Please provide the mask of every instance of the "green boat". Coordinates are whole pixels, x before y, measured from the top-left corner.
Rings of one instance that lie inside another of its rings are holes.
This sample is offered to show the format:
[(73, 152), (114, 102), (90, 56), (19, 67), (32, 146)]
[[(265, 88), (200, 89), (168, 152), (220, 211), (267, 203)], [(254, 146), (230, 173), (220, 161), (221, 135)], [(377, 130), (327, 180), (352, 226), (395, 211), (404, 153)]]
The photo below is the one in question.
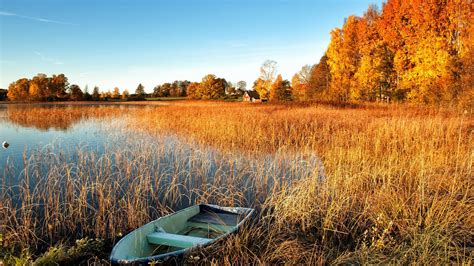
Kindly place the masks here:
[(114, 247), (111, 254), (110, 259), (113, 264), (145, 264), (152, 261), (165, 261), (171, 258), (181, 256), (185, 253), (193, 249), (209, 245), (237, 231), (242, 224), (250, 217), (254, 210), (249, 208), (233, 207), (224, 207), (206, 204), (200, 204), (182, 210), (160, 218), (142, 226), (133, 231), (121, 239)]

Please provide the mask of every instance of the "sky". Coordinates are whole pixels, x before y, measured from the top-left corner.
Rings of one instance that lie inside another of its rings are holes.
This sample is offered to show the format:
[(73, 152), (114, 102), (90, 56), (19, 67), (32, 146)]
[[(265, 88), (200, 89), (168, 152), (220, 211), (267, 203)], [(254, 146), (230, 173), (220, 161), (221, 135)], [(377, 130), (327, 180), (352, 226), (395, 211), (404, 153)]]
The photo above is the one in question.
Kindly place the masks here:
[(118, 0), (0, 0), (0, 88), (7, 88), (10, 83), (24, 77), (30, 78), (39, 73), (50, 75), (64, 73), (68, 78), (70, 84), (76, 84), (83, 88), (88, 85), (90, 91), (97, 85), (103, 92), (117, 87), (134, 92), (139, 83), (144, 84), (146, 92), (152, 92), (155, 85), (176, 80), (200, 81), (205, 74), (213, 74), (235, 83), (241, 80), (248, 82), (247, 89), (251, 89), (254, 80), (258, 78), (261, 64), (268, 59), (276, 61), (283, 78), (289, 79), (305, 65), (318, 63), (330, 41), (330, 31), (336, 27), (341, 27), (345, 18), (350, 15), (362, 15), (370, 4), (381, 6), (382, 0)]

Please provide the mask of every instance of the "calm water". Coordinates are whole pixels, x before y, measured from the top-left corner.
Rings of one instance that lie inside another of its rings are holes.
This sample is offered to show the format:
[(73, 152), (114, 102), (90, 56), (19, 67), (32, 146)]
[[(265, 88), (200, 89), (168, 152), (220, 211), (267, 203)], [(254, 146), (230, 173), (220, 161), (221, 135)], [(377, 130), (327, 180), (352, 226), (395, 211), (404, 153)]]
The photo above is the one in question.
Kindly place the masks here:
[[(25, 159), (30, 157), (33, 152), (44, 152), (50, 150), (67, 154), (72, 153), (79, 149), (88, 151), (101, 152), (109, 144), (111, 132), (104, 130), (112, 125), (116, 126), (121, 121), (116, 117), (107, 119), (82, 115), (79, 116), (71, 115), (71, 108), (84, 108), (84, 113), (86, 113), (88, 108), (97, 108), (100, 106), (90, 107), (81, 107), (66, 105), (5, 105), (0, 104), (0, 143), (7, 142), (11, 145), (6, 149), (0, 147), (0, 175), (5, 175), (8, 168), (8, 176), (14, 177), (18, 175), (20, 170), (23, 166)], [(125, 106), (107, 106), (106, 108), (116, 109), (118, 108), (122, 111), (127, 108), (132, 108)], [(50, 114), (59, 112), (66, 114), (60, 119), (51, 116)]]

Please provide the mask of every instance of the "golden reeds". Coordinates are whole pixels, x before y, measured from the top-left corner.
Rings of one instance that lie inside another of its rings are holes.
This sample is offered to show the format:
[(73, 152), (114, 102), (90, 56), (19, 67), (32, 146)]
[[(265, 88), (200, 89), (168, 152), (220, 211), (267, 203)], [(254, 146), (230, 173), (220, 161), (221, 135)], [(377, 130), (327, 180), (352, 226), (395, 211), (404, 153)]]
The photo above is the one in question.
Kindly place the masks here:
[[(187, 205), (204, 202), (226, 205), (243, 205), (257, 208), (259, 215), (257, 220), (236, 236), (200, 254), (195, 262), (222, 264), (251, 263), (314, 263), (467, 263), (472, 261), (474, 244), (473, 141), (474, 119), (472, 115), (445, 110), (397, 105), (367, 105), (360, 107), (335, 107), (324, 105), (285, 105), (206, 102), (178, 102), (165, 107), (128, 109), (121, 124), (108, 123), (106, 118), (100, 118), (109, 133), (118, 132), (102, 154), (79, 149), (72, 159), (54, 149), (48, 155), (40, 152), (26, 159), (19, 186), (2, 188), (2, 227), (4, 243), (32, 248), (49, 246), (69, 238), (98, 237), (112, 240), (147, 221)], [(99, 117), (109, 111), (104, 107), (86, 118)], [(70, 113), (84, 112), (89, 107), (82, 107)]]

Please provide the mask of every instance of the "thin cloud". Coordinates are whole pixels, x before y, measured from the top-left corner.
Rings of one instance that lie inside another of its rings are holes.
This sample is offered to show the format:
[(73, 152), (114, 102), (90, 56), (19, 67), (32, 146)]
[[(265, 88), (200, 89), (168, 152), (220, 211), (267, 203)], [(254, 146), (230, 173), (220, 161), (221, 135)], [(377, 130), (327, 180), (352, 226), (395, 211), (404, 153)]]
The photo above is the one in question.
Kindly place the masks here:
[(37, 17), (26, 16), (14, 13), (7, 12), (3, 11), (0, 11), (0, 16), (8, 16), (21, 18), (35, 21), (47, 23), (51, 23), (63, 25), (67, 25), (78, 26), (79, 24), (67, 22), (60, 21), (43, 18)]
[(16, 16), (16, 14), (2, 11), (0, 11), (0, 15), (3, 16)]
[(62, 65), (65, 64), (61, 61), (54, 58), (47, 57), (45, 56), (41, 53), (37, 51), (35, 51), (35, 54), (39, 56), (43, 61), (52, 63), (53, 64), (58, 65)]

